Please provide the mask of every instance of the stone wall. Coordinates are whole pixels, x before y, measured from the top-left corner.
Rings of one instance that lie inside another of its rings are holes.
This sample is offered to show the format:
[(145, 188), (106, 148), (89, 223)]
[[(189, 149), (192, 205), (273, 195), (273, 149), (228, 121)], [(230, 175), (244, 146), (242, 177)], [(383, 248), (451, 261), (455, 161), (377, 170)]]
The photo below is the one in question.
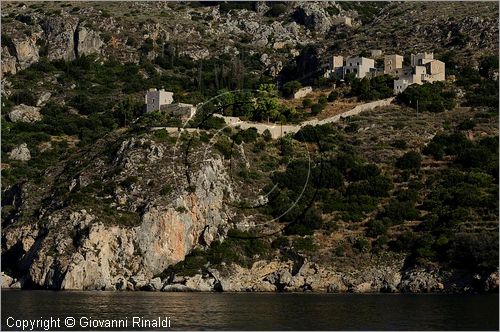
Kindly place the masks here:
[[(365, 111), (371, 110), (377, 107), (387, 106), (391, 104), (395, 97), (384, 99), (359, 105), (348, 111), (322, 120), (317, 120), (317, 119), (306, 121), (299, 125), (286, 125), (258, 123), (243, 121), (236, 117), (223, 116), (219, 114), (214, 114), (214, 116), (222, 118), (229, 127), (241, 128), (242, 129), (256, 128), (259, 134), (263, 134), (266, 129), (270, 132), (273, 139), (279, 138), (288, 134), (292, 134), (298, 132), (303, 127), (307, 125), (311, 125), (313, 126), (336, 122), (343, 118), (359, 114)], [(179, 131), (179, 128), (175, 127), (156, 127), (151, 129), (154, 130), (165, 129), (170, 133), (175, 133)], [(183, 130), (190, 132), (197, 132), (199, 129), (191, 128), (184, 128)]]

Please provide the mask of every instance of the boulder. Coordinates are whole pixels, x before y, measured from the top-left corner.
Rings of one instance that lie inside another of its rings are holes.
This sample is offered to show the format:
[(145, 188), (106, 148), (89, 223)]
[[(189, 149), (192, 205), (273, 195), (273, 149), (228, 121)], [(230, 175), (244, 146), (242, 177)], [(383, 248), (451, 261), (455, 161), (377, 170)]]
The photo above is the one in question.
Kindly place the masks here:
[(24, 104), (20, 104), (13, 107), (12, 111), (8, 114), (9, 118), (12, 122), (24, 122), (31, 123), (36, 122), (41, 120), (42, 118), (39, 107), (29, 106)]
[(163, 292), (192, 292), (193, 290), (185, 285), (179, 284), (167, 284), (166, 286), (165, 284), (161, 290)]
[(403, 273), (401, 282), (398, 286), (399, 290), (402, 292), (419, 293), (434, 292), (442, 290), (444, 286), (436, 276), (436, 275), (430, 272), (423, 270), (414, 270)]
[(134, 285), (129, 281), (123, 277), (119, 276), (121, 277), (118, 277), (116, 282), (114, 286), (116, 290), (124, 291), (127, 290), (134, 290)]
[(21, 280), (17, 280), (19, 281), (16, 281), (10, 285), (10, 288), (13, 289), (21, 289), (23, 285), (22, 281)]
[(37, 101), (36, 106), (41, 106), (45, 104), (50, 98), (51, 97), (51, 93), (50, 92), (46, 92), (44, 93), (43, 93), (39, 96)]
[(277, 290), (276, 286), (267, 281), (260, 281), (253, 285), (253, 286), (251, 290), (255, 292), (274, 292)]
[(307, 27), (317, 32), (327, 32), (332, 26), (334, 22), (326, 10), (322, 8), (322, 4), (317, 2), (301, 2), (294, 13), (293, 17), (297, 23), (302, 24)]
[(146, 279), (144, 275), (139, 275), (131, 277), (129, 281), (133, 284), (135, 290), (141, 290), (148, 285), (148, 282), (144, 279)]
[(1, 272), (1, 288), (8, 288), (14, 283), (14, 279), (3, 272)]
[(213, 291), (213, 286), (215, 282), (215, 279), (211, 278), (203, 278), (203, 276), (199, 274), (196, 275), (187, 279), (186, 284), (187, 287), (194, 290), (207, 292), (212, 291)]
[(31, 159), (31, 155), (26, 143), (23, 143), (11, 150), (8, 154), (9, 158), (12, 160), (27, 161)]
[(146, 287), (146, 290), (154, 291), (158, 291), (162, 289), (163, 287), (163, 283), (161, 279), (162, 278), (157, 277), (155, 278), (150, 280), (150, 281)]
[(488, 276), (488, 277), (485, 282), (484, 289), (487, 292), (498, 292), (499, 290), (499, 272), (497, 271), (492, 273)]

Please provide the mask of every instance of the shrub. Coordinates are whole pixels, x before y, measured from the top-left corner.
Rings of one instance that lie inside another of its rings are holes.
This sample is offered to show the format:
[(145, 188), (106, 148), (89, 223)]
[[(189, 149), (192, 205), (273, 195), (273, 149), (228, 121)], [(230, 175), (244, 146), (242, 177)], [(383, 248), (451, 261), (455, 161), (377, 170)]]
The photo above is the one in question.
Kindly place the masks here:
[(129, 188), (138, 181), (138, 177), (134, 176), (130, 176), (121, 181), (120, 185), (124, 187)]
[(247, 143), (256, 141), (259, 135), (256, 128), (248, 128), (250, 129), (242, 130), (235, 135), (234, 135), (233, 139), (238, 145), (242, 142), (246, 142)]
[(23, 90), (21, 91), (17, 91), (8, 99), (14, 102), (16, 104), (24, 104), (32, 106), (36, 106), (37, 101), (32, 92), (27, 90)]
[(265, 141), (268, 142), (272, 140), (272, 136), (269, 130), (268, 129), (264, 130), (264, 131), (262, 135)]
[(267, 16), (274, 17), (278, 17), (286, 13), (287, 9), (287, 7), (286, 5), (281, 3), (277, 3), (275, 4), (271, 3), (271, 8), (267, 11), (265, 15)]
[(271, 247), (275, 249), (279, 249), (285, 247), (286, 247), (289, 245), (289, 241), (287, 237), (283, 236), (280, 236), (271, 242)]
[(490, 233), (484, 232), (477, 234), (459, 234), (453, 242), (453, 244), (448, 253), (452, 263), (459, 267), (463, 267), (475, 271), (488, 273), (494, 271), (498, 268), (499, 261), (498, 252), (498, 233), (496, 232)]
[(396, 167), (403, 170), (413, 170), (417, 171), (421, 168), (422, 157), (420, 153), (416, 151), (410, 151), (406, 153), (401, 157), (396, 160)]
[(314, 243), (313, 238), (308, 236), (308, 237), (301, 238), (297, 238), (293, 243), (293, 247), (298, 251), (305, 252), (312, 252), (316, 250), (317, 250), (317, 246)]
[(368, 251), (370, 245), (368, 241), (365, 237), (359, 237), (355, 239), (352, 245), (354, 249), (356, 249), (360, 252), (364, 252)]
[(328, 96), (327, 101), (329, 102), (333, 102), (337, 100), (338, 98), (338, 92), (334, 91), (332, 91)]
[(312, 104), (311, 110), (311, 114), (316, 115), (320, 113), (321, 113), (321, 112), (324, 108), (324, 106), (320, 104), (314, 104), (313, 106)]
[(445, 84), (442, 82), (436, 82), (434, 83), (428, 83), (421, 85), (417, 85), (415, 84), (410, 86), (397, 96), (397, 100), (412, 108), (417, 109), (417, 103), (419, 111), (426, 112), (441, 112), (445, 110), (449, 110), (455, 108), (455, 92), (446, 88)]
[(313, 101), (309, 98), (307, 98), (303, 100), (302, 104), (304, 108), (309, 108), (313, 105)]
[(417, 219), (419, 215), (418, 210), (416, 210), (413, 203), (408, 201), (402, 202), (396, 200), (392, 200), (389, 204), (384, 207), (384, 211), (381, 213), (381, 217), (385, 218), (393, 224), (399, 224), (406, 220), (412, 220)]
[(291, 96), (296, 92), (302, 87), (302, 84), (298, 81), (294, 80), (288, 82), (283, 85), (283, 91), (282, 91), (284, 96), (289, 97)]
[(378, 76), (371, 79), (366, 78), (360, 79), (354, 79), (351, 84), (351, 88), (350, 93), (351, 96), (356, 96), (363, 100), (367, 101), (380, 99), (387, 98), (393, 95), (393, 78), (387, 74), (382, 76)]
[(321, 215), (319, 211), (314, 208), (310, 208), (302, 217), (289, 225), (285, 229), (286, 234), (297, 234), (302, 236), (307, 235), (312, 235), (314, 230), (321, 228), (323, 224), (323, 220)]
[(474, 128), (476, 124), (473, 120), (469, 119), (467, 119), (463, 121), (458, 125), (458, 129), (461, 130), (470, 130)]
[(165, 196), (169, 194), (173, 191), (173, 189), (171, 185), (167, 184), (168, 185), (165, 185), (161, 188), (160, 193), (161, 195)]
[(230, 159), (232, 156), (233, 142), (226, 137), (227, 136), (223, 136), (218, 139), (218, 140), (214, 145), (215, 148), (223, 155), (225, 159)]
[(407, 144), (405, 140), (399, 139), (397, 139), (391, 142), (391, 146), (400, 149), (405, 149), (407, 146)]
[(368, 224), (366, 235), (375, 239), (377, 236), (386, 234), (388, 229), (387, 225), (384, 221), (380, 220), (371, 220)]
[(211, 116), (210, 117), (201, 123), (200, 123), (199, 127), (202, 129), (220, 129), (224, 127), (225, 125), (225, 120), (219, 117)]
[(326, 96), (324, 95), (320, 95), (322, 96), (319, 96), (318, 100), (318, 104), (324, 107), (328, 104), (328, 100)]

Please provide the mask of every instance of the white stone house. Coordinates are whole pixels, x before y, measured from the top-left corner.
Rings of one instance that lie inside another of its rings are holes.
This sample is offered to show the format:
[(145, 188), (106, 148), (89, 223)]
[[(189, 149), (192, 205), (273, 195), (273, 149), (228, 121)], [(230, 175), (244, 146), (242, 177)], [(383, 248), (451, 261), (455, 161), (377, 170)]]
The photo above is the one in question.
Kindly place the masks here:
[(371, 72), (376, 72), (375, 65), (375, 60), (373, 59), (362, 57), (349, 57), (345, 59), (345, 64), (343, 68), (343, 75), (344, 77), (349, 74), (355, 74), (356, 78), (363, 78)]
[[(405, 66), (403, 56), (396, 54), (384, 55), (384, 68), (375, 68), (375, 60), (370, 58), (360, 57), (348, 57), (344, 59), (341, 55), (334, 55), (329, 59), (328, 69), (324, 72), (324, 77), (329, 78), (335, 76), (343, 78), (349, 74), (355, 74), (356, 78), (372, 77), (385, 74), (391, 75), (395, 77), (394, 84), (394, 93), (398, 94), (405, 90), (410, 84), (421, 84), (428, 82), (445, 81), (445, 63), (439, 60), (435, 60), (432, 53), (422, 52), (424, 53), (411, 54), (411, 66)], [(372, 55), (379, 57), (384, 53), (380, 50), (372, 50)]]
[(146, 108), (146, 112), (151, 112), (156, 110), (165, 112), (173, 115), (182, 119), (187, 119), (192, 117), (196, 114), (197, 108), (191, 104), (179, 103), (173, 103), (173, 92), (166, 91), (163, 89), (158, 90), (154, 88), (147, 90), (145, 98)]
[(423, 84), (427, 82), (445, 81), (445, 63), (439, 60), (435, 60), (433, 57), (433, 53), (429, 53), (423, 52), (424, 53), (411, 54), (411, 67), (407, 68), (403, 67), (403, 63), (398, 61), (398, 67), (402, 68), (401, 74), (398, 74), (398, 70), (386, 71), (385, 69), (383, 73), (388, 73), (397, 77), (394, 81), (394, 93), (397, 94), (403, 92), (410, 84)]
[(148, 90), (145, 97), (146, 111), (150, 112), (161, 109), (161, 106), (171, 104), (173, 101), (173, 92), (166, 91), (163, 89), (157, 90), (156, 87)]
[(392, 54), (390, 55), (385, 55), (384, 58), (384, 74), (388, 74), (401, 75), (403, 72), (403, 56), (396, 54)]

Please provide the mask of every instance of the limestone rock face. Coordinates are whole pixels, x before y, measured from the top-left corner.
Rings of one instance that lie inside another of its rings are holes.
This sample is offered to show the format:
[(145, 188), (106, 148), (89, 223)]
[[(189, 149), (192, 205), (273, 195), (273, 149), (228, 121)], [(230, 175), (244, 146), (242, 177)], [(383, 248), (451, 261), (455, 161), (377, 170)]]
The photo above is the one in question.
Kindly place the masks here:
[[(27, 287), (35, 286), (52, 289), (81, 290), (162, 290), (164, 282), (160, 279), (154, 277), (170, 265), (181, 261), (195, 246), (209, 245), (211, 241), (223, 238), (227, 227), (227, 214), (224, 204), (224, 195), (231, 191), (229, 180), (221, 159), (211, 159), (194, 174), (193, 190), (181, 192), (177, 199), (169, 205), (150, 204), (146, 206), (139, 225), (134, 227), (104, 224), (90, 211), (83, 210), (70, 212), (58, 211), (48, 216), (42, 229), (35, 223), (26, 226), (11, 228), (5, 232), (5, 251), (18, 256), (20, 262), (26, 254), (33, 258), (27, 269), (25, 277)], [(215, 280), (193, 279), (189, 283), (192, 287), (207, 290), (212, 287)], [(150, 146), (146, 156), (152, 153), (151, 158), (157, 158), (160, 146)], [(124, 148), (121, 155), (126, 156), (128, 150)]]
[(25, 122), (30, 123), (40, 121), (42, 118), (39, 107), (30, 106), (22, 104), (13, 107), (13, 110), (8, 114), (9, 118), (12, 122)]
[(295, 19), (300, 23), (318, 32), (324, 32), (328, 31), (334, 22), (327, 12), (322, 8), (321, 3), (313, 2), (301, 2), (294, 15)]
[(443, 285), (439, 279), (434, 273), (421, 270), (417, 270), (413, 271), (409, 271), (404, 274), (403, 279), (399, 287), (400, 291), (403, 292), (417, 293), (438, 291), (443, 289)]
[(44, 105), (50, 98), (52, 96), (50, 92), (45, 92), (41, 94), (40, 94), (37, 101), (36, 106), (39, 107)]
[(15, 56), (12, 56), (9, 52), (8, 48), (3, 46), (2, 50), (2, 54), (1, 67), (2, 74), (15, 74), (17, 71), (16, 64), (17, 62)]
[(99, 54), (101, 49), (104, 44), (100, 37), (98, 33), (83, 26), (78, 28), (77, 35), (78, 44), (77, 45), (77, 50), (79, 57), (80, 55)]
[(13, 149), (8, 154), (9, 158), (13, 160), (26, 161), (30, 160), (31, 159), (31, 155), (26, 143), (23, 143)]
[(14, 283), (14, 279), (3, 272), (2, 271), (0, 276), (1, 280), (1, 288), (8, 288)]
[(51, 61), (60, 59), (67, 60), (71, 60), (75, 59), (75, 33), (78, 26), (78, 19), (73, 16), (66, 15), (64, 16), (48, 16), (41, 24), (46, 36), (47, 46), (47, 58)]
[(22, 40), (14, 40), (12, 41), (18, 63), (18, 67), (21, 69), (24, 69), (28, 67), (32, 64), (38, 62), (39, 58), (39, 52), (38, 47), (35, 40), (31, 38)]

